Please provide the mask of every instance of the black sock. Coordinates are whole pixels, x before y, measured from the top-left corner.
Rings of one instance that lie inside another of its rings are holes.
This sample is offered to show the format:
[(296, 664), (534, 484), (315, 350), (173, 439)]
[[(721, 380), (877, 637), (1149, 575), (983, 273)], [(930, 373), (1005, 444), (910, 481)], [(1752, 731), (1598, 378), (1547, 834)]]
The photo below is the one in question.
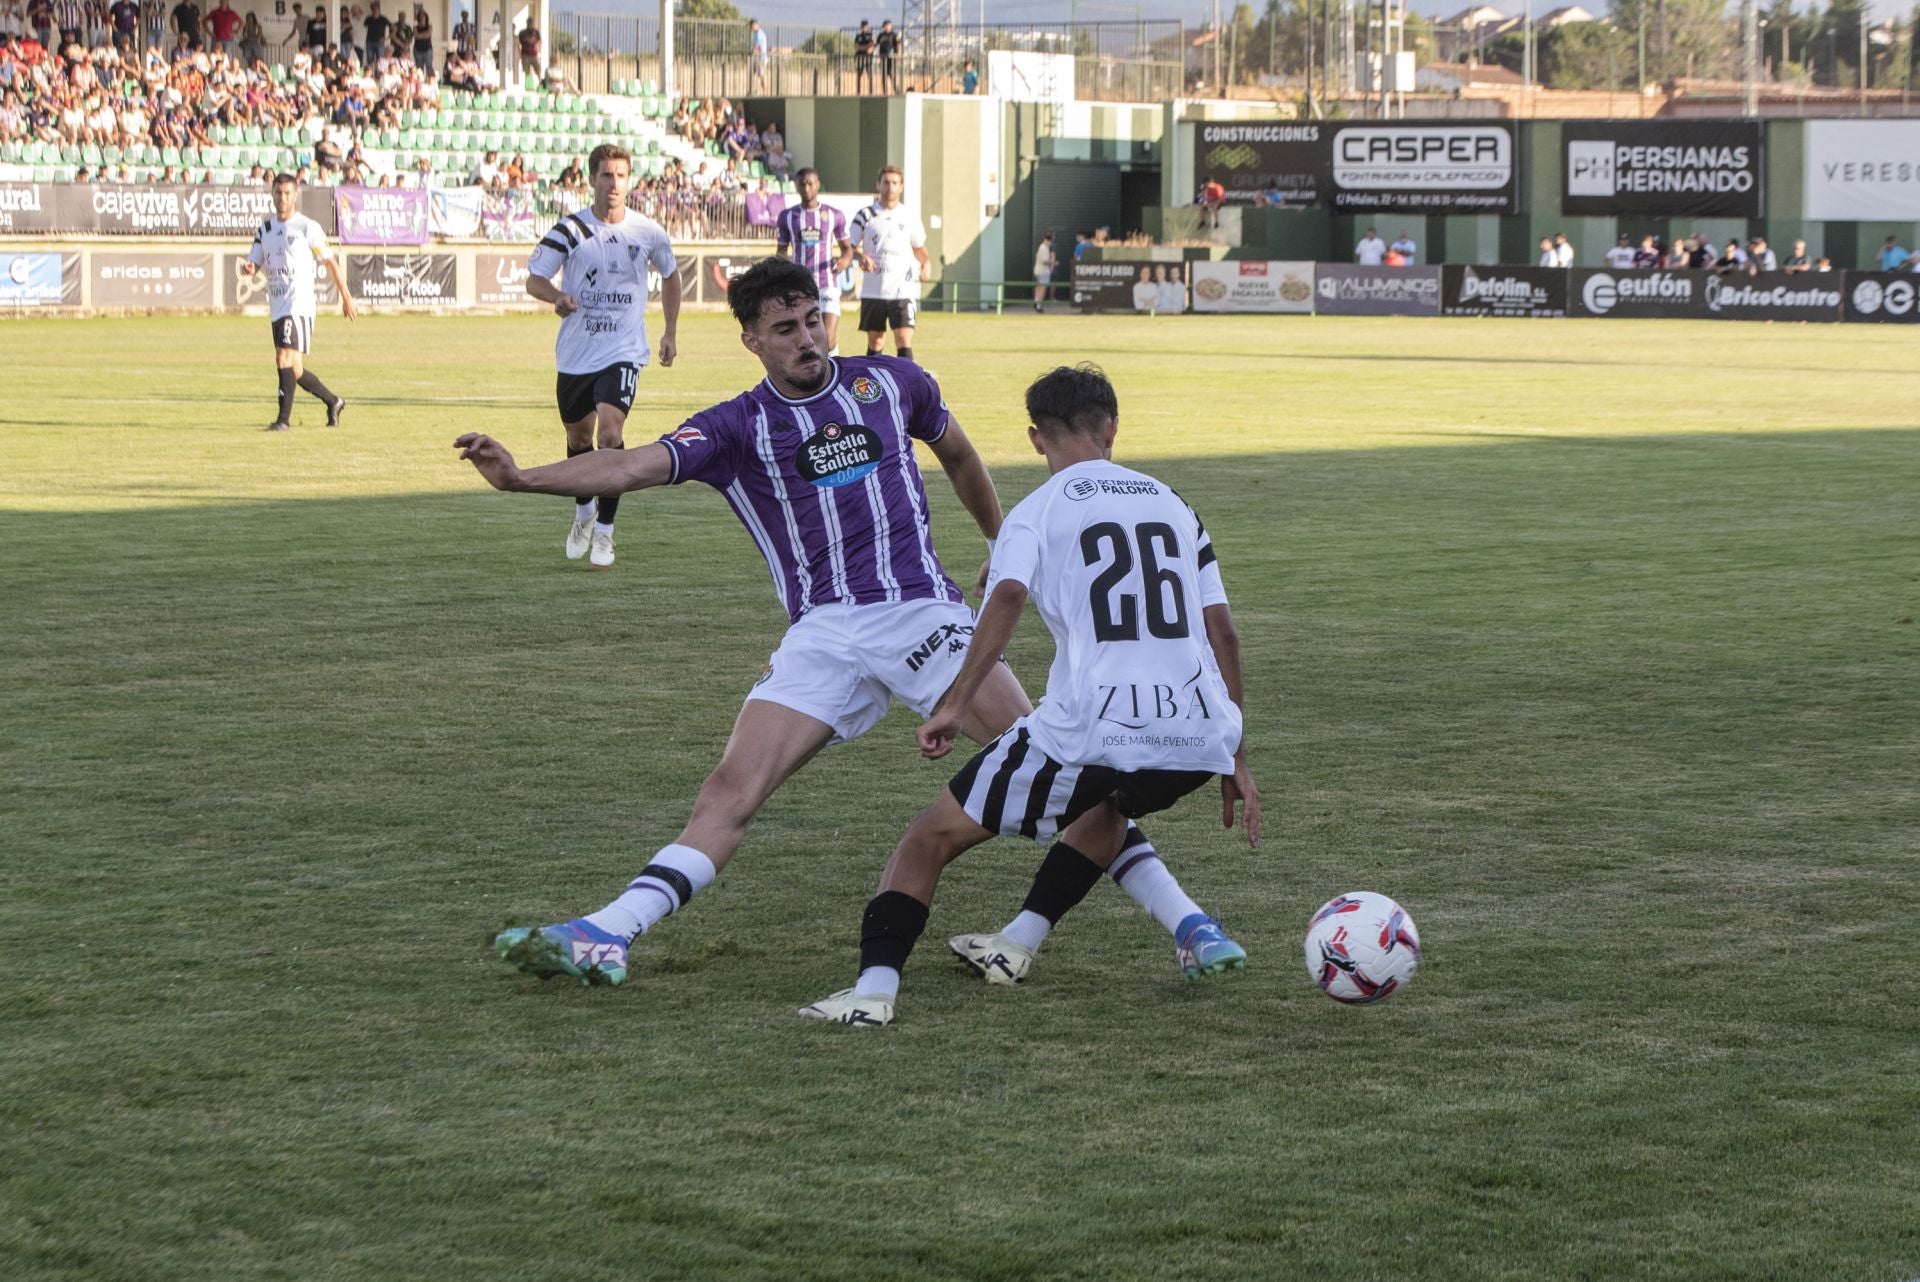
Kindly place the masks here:
[(299, 388), (308, 392), (330, 406), (334, 400), (334, 396), (311, 370), (304, 371), (298, 380)]
[(1106, 871), (1118, 884), (1127, 871), (1145, 857), (1154, 857), (1156, 853), (1148, 840), (1137, 826), (1130, 822), (1123, 838), (1120, 854), (1113, 860)]
[(897, 358), (909, 361), (914, 361), (913, 352), (911, 346), (903, 346), (896, 349)]
[[(599, 523), (610, 526), (614, 524), (621, 497), (619, 493), (600, 495), (597, 501), (597, 519)], [(602, 446), (603, 449), (624, 449), (624, 444), (611, 446)]]
[(1063, 841), (1054, 844), (1049, 850), (1035, 876), (1023, 906), (1024, 910), (1043, 916), (1051, 925), (1057, 925), (1067, 912), (1080, 903), (1102, 876), (1104, 870)]
[[(572, 458), (583, 454), (592, 452), (593, 446), (575, 446), (570, 443), (567, 448), (567, 457)], [(572, 500), (577, 504), (590, 503), (594, 501), (593, 496), (577, 496)]]
[(902, 972), (909, 954), (925, 928), (930, 908), (903, 892), (887, 891), (876, 896), (868, 904), (863, 915), (860, 954), (860, 971), (882, 965)]
[(297, 383), (296, 378), (291, 368), (279, 368), (278, 373), (278, 414), (276, 422), (282, 424), (290, 424), (290, 415)]

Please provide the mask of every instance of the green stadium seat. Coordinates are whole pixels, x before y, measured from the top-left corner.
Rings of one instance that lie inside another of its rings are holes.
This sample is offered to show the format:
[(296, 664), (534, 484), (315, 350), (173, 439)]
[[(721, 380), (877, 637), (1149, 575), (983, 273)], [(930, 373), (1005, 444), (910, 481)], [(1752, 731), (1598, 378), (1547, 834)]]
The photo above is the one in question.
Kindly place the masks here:
[(660, 91), (657, 82), (652, 79), (647, 79), (644, 85), (644, 92), (648, 95), (658, 95)]
[(244, 128), (243, 135), (243, 141), (249, 146), (259, 146), (263, 141), (262, 130), (256, 125), (249, 125)]

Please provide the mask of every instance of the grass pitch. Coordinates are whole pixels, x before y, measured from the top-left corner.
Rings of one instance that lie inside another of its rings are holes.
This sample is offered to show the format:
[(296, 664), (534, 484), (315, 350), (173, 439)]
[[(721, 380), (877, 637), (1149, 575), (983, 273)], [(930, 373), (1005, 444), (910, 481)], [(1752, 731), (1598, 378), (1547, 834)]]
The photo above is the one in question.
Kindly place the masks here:
[[(932, 315), (916, 343), (1013, 502), (1042, 478), (1021, 432), (1020, 390), (1051, 363), (1093, 358), (1115, 375), (1124, 411), (1118, 457), (1178, 486), (1213, 531), (1248, 653), (1249, 727), (1270, 836), (1250, 854), (1202, 796), (1149, 825), (1173, 867), (1251, 952), (1246, 973), (1183, 985), (1164, 935), (1108, 885), (1064, 923), (1022, 991), (985, 990), (948, 965), (943, 938), (1010, 918), (1040, 852), (1000, 841), (954, 865), (905, 982), (898, 1025), (878, 1035), (802, 1023), (792, 1009), (851, 981), (859, 911), (895, 838), (950, 772), (913, 754), (907, 714), (817, 761), (768, 807), (720, 883), (641, 946), (629, 986), (592, 992), (519, 978), (485, 951), (493, 930), (598, 907), (674, 832), (784, 622), (750, 542), (701, 486), (629, 498), (613, 574), (564, 563), (565, 502), (488, 493), (447, 446), (458, 430), (491, 431), (531, 461), (558, 456), (547, 320), (322, 319), (313, 365), (353, 406), (338, 433), (304, 397), (291, 436), (262, 435), (274, 392), (264, 325), (231, 319), (0, 322), (0, 1277), (15, 1278), (1552, 1278), (1905, 1279), (1920, 1273), (1920, 967), (1914, 955), (1920, 742), (1920, 385), (1910, 335), (1888, 327)], [(1415, 985), (1381, 1008), (1341, 1009), (1307, 984), (1299, 952), (1307, 912), (1354, 887), (1390, 892), (1413, 911), (1429, 953)], [(644, 440), (756, 376), (725, 318), (687, 319), (679, 366), (646, 374), (629, 439)], [(963, 578), (982, 549), (937, 472), (929, 478), (942, 554)], [(1037, 693), (1050, 648), (1030, 617), (1012, 658)]]

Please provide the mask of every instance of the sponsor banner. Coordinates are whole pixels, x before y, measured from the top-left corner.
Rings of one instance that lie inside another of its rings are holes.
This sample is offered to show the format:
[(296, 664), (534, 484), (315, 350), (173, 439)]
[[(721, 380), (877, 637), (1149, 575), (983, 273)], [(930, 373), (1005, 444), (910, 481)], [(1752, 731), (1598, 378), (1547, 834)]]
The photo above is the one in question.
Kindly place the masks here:
[(1705, 280), (1704, 297), (1708, 316), (1715, 319), (1835, 322), (1841, 319), (1843, 277), (1836, 273), (1775, 273), (1748, 274), (1734, 273), (1724, 277), (1711, 275)]
[(1437, 267), (1393, 268), (1321, 263), (1315, 265), (1315, 310), (1323, 314), (1358, 315), (1439, 315), (1441, 308), (1441, 269)]
[(96, 251), (89, 255), (93, 307), (106, 308), (210, 309), (215, 305), (215, 256), (212, 252), (130, 253)]
[(1073, 265), (1072, 296), (1075, 306), (1084, 312), (1095, 313), (1134, 312), (1133, 287), (1139, 279), (1140, 269), (1152, 265), (1135, 262), (1093, 262), (1075, 261)]
[(1331, 146), (1332, 207), (1345, 212), (1400, 211), (1412, 213), (1515, 213), (1519, 212), (1515, 136), (1511, 124), (1489, 122), (1466, 125), (1387, 124), (1342, 126), (1333, 130)]
[(41, 306), (78, 306), (79, 299), (78, 255), (49, 252), (0, 254), (0, 306), (26, 307)]
[(1613, 270), (1571, 269), (1569, 291), (1572, 314), (1587, 317), (1705, 318), (1711, 315), (1706, 308), (1705, 285), (1710, 273), (1672, 270)]
[(346, 274), (349, 289), (360, 306), (454, 307), (458, 305), (455, 283), (455, 256), (449, 253), (397, 254), (391, 255), (356, 253), (346, 255)]
[(465, 187), (437, 187), (429, 190), (429, 225), (433, 235), (459, 239), (473, 238), (480, 235), (485, 192), (479, 186)]
[(1563, 317), (1568, 314), (1568, 274), (1566, 269), (1526, 267), (1447, 265), (1442, 268), (1442, 313), (1451, 316)]
[[(753, 255), (712, 255), (699, 257), (696, 267), (699, 291), (697, 301), (705, 303), (725, 303), (729, 286), (732, 280), (742, 274), (761, 259)], [(656, 273), (649, 269), (649, 289), (657, 294), (659, 281)], [(690, 255), (677, 258), (678, 265), (695, 262)], [(694, 297), (683, 289), (683, 301), (695, 301)]]
[[(244, 254), (223, 255), (220, 273), (222, 279), (221, 296), (222, 305), (228, 308), (258, 308), (264, 311), (269, 305), (267, 277), (264, 273), (250, 274), (244, 271), (247, 259)], [(331, 275), (321, 266), (315, 265), (316, 305), (322, 309), (339, 307), (339, 296)]]
[(1223, 184), (1228, 204), (1252, 205), (1260, 193), (1269, 193), (1274, 203), (1292, 207), (1318, 206), (1327, 193), (1331, 178), (1329, 142), (1333, 126), (1314, 123), (1202, 123), (1195, 125), (1195, 177), (1191, 188), (1196, 191), (1211, 177)]
[(1313, 309), (1313, 264), (1309, 262), (1257, 261), (1199, 261), (1191, 263), (1193, 310), (1197, 313), (1310, 313)]
[(541, 229), (532, 191), (514, 189), (503, 192), (486, 192), (482, 198), (480, 218), (481, 234), (486, 240), (502, 243), (518, 243), (531, 245), (539, 239)]
[(16, 234), (57, 230), (58, 226), (53, 203), (53, 193), (59, 190), (51, 185), (9, 182), (0, 184), (0, 234)]
[[(1844, 274), (1842, 319), (1852, 322), (1895, 323), (1920, 323), (1920, 276), (1908, 273), (1848, 272)], [(1827, 279), (1837, 278), (1830, 274), (1822, 274)]]
[(369, 245), (421, 245), (427, 242), (429, 234), (427, 192), (422, 189), (343, 187), (334, 190), (339, 241), (344, 244)]
[[(264, 186), (127, 186), (79, 184), (53, 187), (56, 230), (94, 233), (181, 236), (249, 237), (273, 212), (270, 189)], [(333, 196), (328, 190), (311, 188), (300, 191), (298, 208), (332, 236), (336, 227)]]
[(525, 305), (545, 307), (527, 294), (525, 286), (530, 274), (527, 268), (527, 255), (493, 252), (482, 252), (476, 255), (476, 304), (483, 306), (508, 306)]
[(1755, 218), (1762, 215), (1762, 128), (1758, 121), (1567, 121), (1562, 124), (1563, 175), (1562, 212), (1569, 215), (1610, 217), (1618, 215), (1697, 216)]
[(1852, 121), (1807, 120), (1804, 125), (1804, 217), (1811, 220), (1920, 222), (1920, 120)]

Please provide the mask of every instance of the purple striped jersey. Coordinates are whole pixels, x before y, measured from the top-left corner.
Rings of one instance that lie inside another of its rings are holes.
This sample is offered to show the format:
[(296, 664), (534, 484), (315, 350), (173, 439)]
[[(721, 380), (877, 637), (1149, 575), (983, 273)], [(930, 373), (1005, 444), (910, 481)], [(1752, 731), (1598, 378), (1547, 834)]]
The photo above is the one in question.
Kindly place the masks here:
[(782, 603), (794, 622), (819, 605), (835, 602), (857, 604), (932, 599), (961, 603), (964, 598), (934, 554), (927, 498), (911, 441), (937, 442), (948, 428), (948, 412), (936, 382), (913, 362), (878, 356), (835, 359), (828, 387), (806, 400), (789, 400), (765, 381), (734, 399), (700, 412), (661, 439), (673, 460), (672, 484), (701, 480), (722, 493), (766, 560)]
[(783, 208), (777, 216), (777, 248), (784, 249), (791, 246), (795, 262), (812, 272), (823, 293), (831, 286), (834, 264), (838, 256), (838, 244), (847, 239), (847, 218), (838, 208), (822, 204), (812, 210), (796, 205)]

